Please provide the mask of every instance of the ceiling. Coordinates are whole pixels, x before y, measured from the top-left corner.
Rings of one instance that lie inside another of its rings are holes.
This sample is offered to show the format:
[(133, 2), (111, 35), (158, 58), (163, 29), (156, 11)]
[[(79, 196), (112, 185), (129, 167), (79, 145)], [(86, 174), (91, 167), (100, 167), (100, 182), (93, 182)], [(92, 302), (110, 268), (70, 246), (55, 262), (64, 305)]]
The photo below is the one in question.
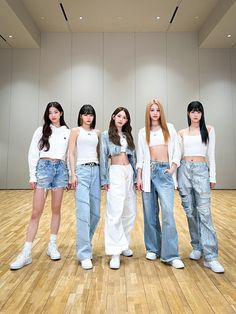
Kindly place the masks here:
[[(40, 34), (43, 32), (198, 32), (199, 42), (199, 47), (204, 48), (227, 48), (236, 47), (236, 0), (0, 0), (0, 48), (36, 48), (40, 47)], [(231, 38), (226, 36), (231, 34)]]

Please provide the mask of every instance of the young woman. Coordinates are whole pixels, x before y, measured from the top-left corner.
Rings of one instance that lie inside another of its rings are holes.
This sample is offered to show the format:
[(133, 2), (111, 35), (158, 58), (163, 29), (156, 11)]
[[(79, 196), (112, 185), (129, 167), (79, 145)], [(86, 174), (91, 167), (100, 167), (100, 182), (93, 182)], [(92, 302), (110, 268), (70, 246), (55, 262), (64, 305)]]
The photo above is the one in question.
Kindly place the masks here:
[(32, 262), (31, 249), (32, 251), (32, 244), (37, 232), (39, 221), (45, 205), (45, 190), (51, 189), (52, 200), (51, 203), (52, 216), (51, 221), (51, 234), (47, 252), (52, 260), (57, 260), (61, 257), (56, 244), (60, 221), (61, 214), (60, 213), (62, 198), (64, 189), (68, 186), (68, 182), (69, 176), (66, 161), (68, 144), (70, 132), (64, 120), (64, 112), (61, 106), (58, 102), (50, 102), (47, 106), (44, 115), (44, 123), (43, 127), (39, 127), (34, 133), (30, 147), (28, 156), (30, 176), (30, 186), (34, 190), (33, 203), (33, 207), (31, 216), (26, 237), (26, 241), (23, 249), (14, 262), (10, 264), (10, 268), (14, 270), (19, 269)]
[[(199, 260), (203, 254), (204, 260), (204, 265), (217, 273), (221, 273), (225, 270), (218, 261), (218, 247), (216, 233), (212, 222), (210, 204), (210, 189), (214, 189), (216, 180), (215, 165), (215, 132), (213, 127), (205, 125), (204, 110), (202, 104), (198, 101), (193, 101), (188, 106), (187, 110), (188, 128), (184, 129), (179, 132), (179, 138), (182, 154), (181, 164), (178, 170), (178, 176), (179, 192), (182, 200), (182, 204), (187, 217), (191, 239), (191, 244), (193, 249), (189, 256), (190, 259)], [(209, 165), (208, 169), (207, 158)]]
[[(78, 119), (78, 127), (71, 130), (69, 145), (70, 164), (71, 172), (71, 182), (72, 186), (75, 190), (76, 204), (76, 220), (77, 224), (76, 233), (76, 253), (77, 257), (81, 262), (82, 269), (91, 269), (93, 266), (91, 259), (92, 259), (92, 238), (100, 217), (100, 177), (99, 172), (98, 149), (100, 130), (95, 130), (96, 120), (96, 114), (94, 109), (91, 105), (87, 104), (80, 108)], [(75, 163), (75, 155), (77, 156)]]
[[(177, 134), (172, 124), (166, 123), (163, 107), (157, 99), (153, 99), (147, 105), (146, 110), (145, 127), (139, 131), (138, 140), (137, 168), (138, 172), (137, 187), (139, 191), (143, 191), (142, 194), (144, 214), (144, 239), (147, 252), (145, 257), (150, 260), (154, 260), (159, 256), (163, 262), (169, 263), (175, 268), (184, 268), (184, 265), (179, 256), (178, 249), (178, 239), (173, 211), (174, 201), (174, 176), (176, 169), (179, 165), (180, 157), (180, 153)], [(161, 229), (159, 218), (159, 209), (158, 198), (159, 198), (162, 214), (162, 227)]]
[[(110, 268), (117, 269), (120, 267), (120, 254), (127, 256), (132, 256), (133, 252), (130, 248), (130, 234), (135, 220), (136, 212), (136, 197), (134, 185), (136, 181), (135, 159), (135, 147), (131, 131), (132, 131), (130, 115), (127, 109), (123, 107), (118, 107), (112, 114), (108, 131), (103, 131), (101, 138), (100, 163), (101, 165), (101, 184), (107, 192), (106, 209), (105, 234), (105, 250), (107, 255), (112, 255), (110, 262)], [(110, 167), (108, 162), (110, 158)]]

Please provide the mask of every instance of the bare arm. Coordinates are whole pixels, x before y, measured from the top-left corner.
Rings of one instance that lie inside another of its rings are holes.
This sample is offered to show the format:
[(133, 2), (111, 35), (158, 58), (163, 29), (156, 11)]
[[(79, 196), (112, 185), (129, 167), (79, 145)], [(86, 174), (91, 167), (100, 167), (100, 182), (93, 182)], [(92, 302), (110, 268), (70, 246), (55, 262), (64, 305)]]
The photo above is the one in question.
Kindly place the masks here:
[(75, 129), (72, 129), (69, 140), (69, 158), (71, 173), (71, 184), (73, 189), (75, 189), (77, 185), (77, 178), (75, 174), (75, 157), (76, 141), (79, 134), (79, 132), (78, 128), (73, 128)]
[(98, 160), (100, 160), (100, 134), (101, 134), (100, 130), (97, 129), (96, 132), (98, 139), (97, 152)]
[(143, 169), (139, 168), (137, 170), (137, 189), (138, 191), (142, 191), (143, 187), (142, 176), (142, 170)]

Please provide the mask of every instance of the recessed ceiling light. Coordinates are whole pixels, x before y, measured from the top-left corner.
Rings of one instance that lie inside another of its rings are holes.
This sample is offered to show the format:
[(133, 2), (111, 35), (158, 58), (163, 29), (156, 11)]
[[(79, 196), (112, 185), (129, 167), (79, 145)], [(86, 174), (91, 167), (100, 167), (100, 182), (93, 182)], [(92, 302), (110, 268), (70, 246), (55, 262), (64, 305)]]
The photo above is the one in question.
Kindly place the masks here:
[(14, 36), (10, 35), (7, 37), (11, 38)]
[(194, 19), (199, 19), (199, 16), (195, 16)]
[(43, 20), (46, 18), (42, 16), (39, 18)]
[(84, 18), (81, 16), (78, 18), (81, 20)]
[(118, 21), (119, 20), (122, 20), (124, 18), (121, 16), (117, 16)]
[(157, 16), (156, 19), (159, 20), (160, 18), (160, 16)]
[(233, 36), (230, 34), (227, 35), (228, 39), (229, 38)]

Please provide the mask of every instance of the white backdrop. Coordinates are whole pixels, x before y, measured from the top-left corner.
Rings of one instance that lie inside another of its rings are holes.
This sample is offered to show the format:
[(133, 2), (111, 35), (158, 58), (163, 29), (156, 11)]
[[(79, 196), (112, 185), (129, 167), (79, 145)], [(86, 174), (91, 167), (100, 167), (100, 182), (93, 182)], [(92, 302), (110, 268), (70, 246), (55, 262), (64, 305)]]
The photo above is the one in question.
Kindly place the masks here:
[(216, 154), (217, 168), (217, 188), (236, 188), (236, 129), (235, 125), (236, 103), (236, 49), (199, 49), (197, 33), (76, 33), (72, 34), (62, 33), (45, 33), (41, 35), (41, 49), (0, 49), (0, 188), (28, 188), (28, 174), (27, 153), (33, 132), (42, 122), (43, 113), (48, 102), (55, 100), (61, 103), (65, 111), (65, 119), (70, 127), (76, 126), (77, 117), (79, 109), (84, 103), (91, 103), (95, 107), (97, 114), (97, 127), (103, 130), (108, 126), (111, 114), (116, 107), (120, 105), (126, 106), (130, 110), (135, 139), (139, 129), (143, 126), (146, 101), (152, 98), (158, 98), (164, 105), (169, 123), (173, 122), (177, 130), (187, 125), (186, 114), (186, 105), (193, 100), (201, 100), (205, 108), (207, 123), (215, 126), (217, 138)]

